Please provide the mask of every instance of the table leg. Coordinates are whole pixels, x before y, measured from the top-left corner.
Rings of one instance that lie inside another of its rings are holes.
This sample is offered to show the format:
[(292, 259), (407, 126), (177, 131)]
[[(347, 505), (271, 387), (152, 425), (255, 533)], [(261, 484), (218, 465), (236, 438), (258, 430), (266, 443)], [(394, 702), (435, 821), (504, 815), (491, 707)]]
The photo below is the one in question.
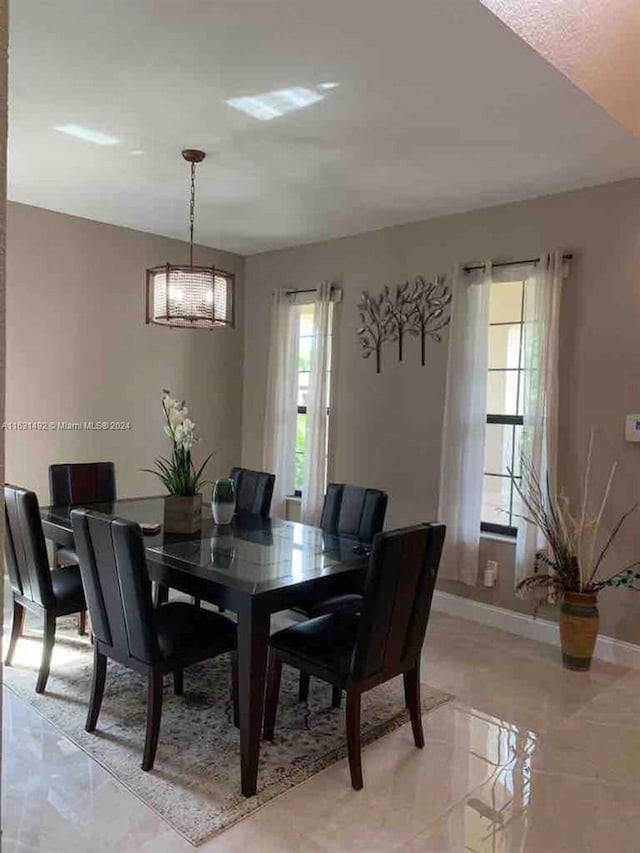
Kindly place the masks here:
[(264, 697), (270, 621), (270, 613), (255, 602), (251, 602), (238, 613), (238, 695), (240, 730), (241, 772), (241, 787), (244, 797), (256, 794), (259, 754), (264, 705)]

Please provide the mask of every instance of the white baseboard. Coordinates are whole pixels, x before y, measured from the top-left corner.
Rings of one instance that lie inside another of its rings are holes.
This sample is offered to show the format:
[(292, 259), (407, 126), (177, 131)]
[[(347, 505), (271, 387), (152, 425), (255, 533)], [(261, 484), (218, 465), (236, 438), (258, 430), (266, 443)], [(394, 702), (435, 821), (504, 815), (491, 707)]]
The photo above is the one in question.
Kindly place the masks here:
[[(433, 601), (434, 609), (447, 614), (473, 621), (530, 639), (559, 646), (560, 642), (558, 624), (546, 619), (537, 618), (524, 614), (442, 591), (435, 590)], [(601, 635), (597, 640), (594, 656), (600, 660), (627, 667), (640, 669), (640, 646), (624, 641)]]

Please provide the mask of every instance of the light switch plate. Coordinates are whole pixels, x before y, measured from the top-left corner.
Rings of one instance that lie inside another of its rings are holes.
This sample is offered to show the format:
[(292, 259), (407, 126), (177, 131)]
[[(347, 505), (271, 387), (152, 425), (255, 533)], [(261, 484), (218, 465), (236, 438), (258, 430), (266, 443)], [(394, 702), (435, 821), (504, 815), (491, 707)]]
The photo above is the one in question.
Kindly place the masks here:
[(626, 416), (625, 425), (625, 440), (628, 442), (632, 442), (636, 443), (640, 442), (640, 414), (631, 414)]

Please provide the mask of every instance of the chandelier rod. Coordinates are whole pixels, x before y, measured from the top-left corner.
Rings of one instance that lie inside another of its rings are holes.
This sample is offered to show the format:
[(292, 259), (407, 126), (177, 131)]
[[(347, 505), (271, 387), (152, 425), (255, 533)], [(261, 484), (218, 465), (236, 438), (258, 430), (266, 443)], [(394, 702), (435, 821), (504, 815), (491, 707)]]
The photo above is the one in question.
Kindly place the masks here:
[(195, 162), (191, 162), (190, 166), (191, 178), (191, 186), (189, 222), (190, 224), (189, 228), (190, 238), (190, 256), (189, 265), (193, 267), (193, 252), (195, 208), (195, 172), (196, 166)]
[(203, 151), (196, 149), (186, 149), (182, 151), (182, 156), (190, 165), (190, 192), (189, 225), (190, 253), (189, 266), (193, 267), (194, 219), (195, 221), (195, 185), (196, 165), (204, 160), (206, 155)]

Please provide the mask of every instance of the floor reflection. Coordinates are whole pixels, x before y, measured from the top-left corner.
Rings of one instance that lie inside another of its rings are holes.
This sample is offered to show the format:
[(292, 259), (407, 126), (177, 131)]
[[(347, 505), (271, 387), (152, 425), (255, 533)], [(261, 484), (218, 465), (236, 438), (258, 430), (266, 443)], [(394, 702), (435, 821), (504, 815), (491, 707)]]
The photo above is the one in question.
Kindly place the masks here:
[[(447, 836), (447, 849), (472, 853), (520, 853), (524, 851), (528, 824), (526, 818), (531, 802), (533, 778), (532, 764), (537, 744), (537, 734), (527, 730), (521, 730), (516, 726), (476, 712), (475, 716), (493, 725), (474, 727), (471, 734), (470, 752), (480, 755), (496, 769), (490, 780), (467, 797), (450, 815)], [(473, 743), (476, 738), (481, 742)]]

